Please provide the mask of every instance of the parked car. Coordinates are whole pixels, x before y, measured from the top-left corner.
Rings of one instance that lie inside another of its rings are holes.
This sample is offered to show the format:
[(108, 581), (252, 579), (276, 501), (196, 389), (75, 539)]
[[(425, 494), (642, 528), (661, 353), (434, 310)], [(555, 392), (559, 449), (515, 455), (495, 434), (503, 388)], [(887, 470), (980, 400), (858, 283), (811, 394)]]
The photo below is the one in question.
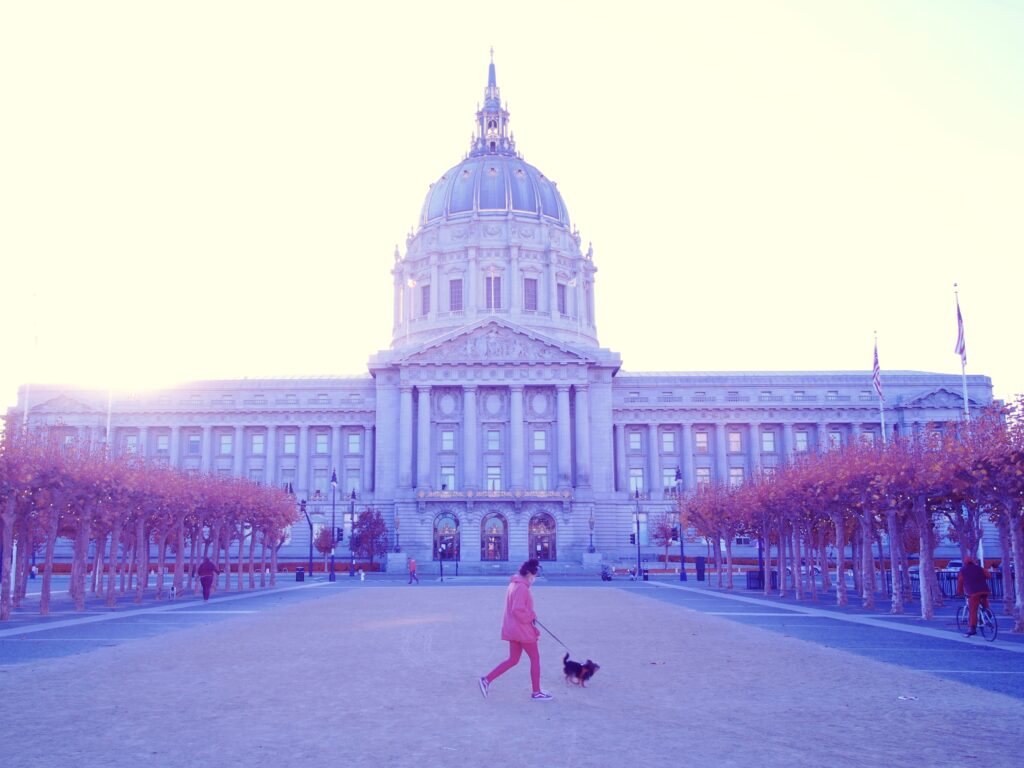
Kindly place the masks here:
[(962, 569), (963, 565), (962, 561), (958, 559), (949, 560), (945, 568), (941, 569), (944, 572), (950, 572), (957, 573)]

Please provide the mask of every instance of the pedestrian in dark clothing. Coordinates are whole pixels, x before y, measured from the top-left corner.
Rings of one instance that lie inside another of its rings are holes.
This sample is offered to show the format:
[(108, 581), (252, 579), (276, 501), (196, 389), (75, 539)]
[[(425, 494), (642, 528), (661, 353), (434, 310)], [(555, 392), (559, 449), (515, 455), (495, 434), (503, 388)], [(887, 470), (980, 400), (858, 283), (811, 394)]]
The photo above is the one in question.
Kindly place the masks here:
[(970, 557), (965, 557), (963, 565), (959, 572), (957, 582), (957, 596), (967, 594), (969, 613), (969, 629), (965, 636), (974, 636), (976, 632), (979, 605), (989, 608), (989, 596), (988, 579), (992, 577), (989, 572), (982, 567)]
[(197, 570), (202, 588), (204, 601), (208, 601), (210, 596), (212, 584), (215, 576), (221, 572), (210, 559), (206, 558), (199, 566)]
[(419, 580), (417, 574), (417, 566), (415, 558), (410, 558), (408, 562), (409, 578), (409, 584), (412, 584), (414, 580), (419, 585)]

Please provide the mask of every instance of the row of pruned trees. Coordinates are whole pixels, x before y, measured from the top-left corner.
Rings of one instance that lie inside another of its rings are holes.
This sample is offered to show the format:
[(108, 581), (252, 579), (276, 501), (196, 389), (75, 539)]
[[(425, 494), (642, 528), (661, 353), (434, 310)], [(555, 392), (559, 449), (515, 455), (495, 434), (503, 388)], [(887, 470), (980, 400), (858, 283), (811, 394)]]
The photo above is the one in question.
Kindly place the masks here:
[[(877, 578), (892, 582), (892, 613), (903, 613), (910, 594), (911, 554), (919, 552), (921, 574), (935, 573), (933, 556), (941, 523), (964, 555), (978, 552), (983, 518), (994, 524), (999, 532), (1003, 594), (1016, 596), (1004, 602), (1006, 613), (1014, 615), (1016, 632), (1024, 630), (1024, 399), (1020, 397), (1013, 405), (972, 414), (972, 420), (948, 425), (941, 432), (894, 440), (885, 445), (861, 443), (800, 458), (791, 466), (736, 487), (710, 486), (679, 502), (680, 522), (709, 540), (722, 585), (732, 587), (732, 542), (738, 534), (758, 538), (765, 549), (767, 569), (777, 568), (779, 595), (793, 590), (797, 598), (817, 598), (816, 570), (825, 591), (835, 590), (837, 604), (847, 604), (844, 552), (851, 548), (855, 590), (862, 596), (864, 608), (873, 609), (876, 594), (887, 589)], [(936, 578), (921, 578), (921, 617), (930, 619), (943, 598)], [(765, 579), (765, 593), (773, 591), (772, 580)], [(835, 585), (831, 583), (830, 565), (836, 567)], [(832, 552), (838, 553), (838, 565), (829, 559)]]
[(195, 475), (129, 458), (111, 458), (103, 452), (64, 445), (44, 434), (7, 431), (0, 440), (0, 563), (4, 563), (0, 597), (0, 621), (25, 598), (34, 553), (43, 556), (40, 613), (49, 613), (54, 557), (58, 539), (70, 540), (72, 551), (70, 594), (77, 610), (84, 610), (87, 592), (104, 595), (108, 606), (115, 607), (118, 596), (133, 593), (137, 603), (150, 588), (160, 600), (172, 587), (177, 595), (192, 588), (197, 564), (208, 556), (222, 571), (224, 588), (231, 589), (231, 576), (235, 574), (237, 589), (254, 588), (258, 571), (260, 587), (275, 581), (277, 552), (297, 514), (291, 497), (282, 491), (235, 478)]

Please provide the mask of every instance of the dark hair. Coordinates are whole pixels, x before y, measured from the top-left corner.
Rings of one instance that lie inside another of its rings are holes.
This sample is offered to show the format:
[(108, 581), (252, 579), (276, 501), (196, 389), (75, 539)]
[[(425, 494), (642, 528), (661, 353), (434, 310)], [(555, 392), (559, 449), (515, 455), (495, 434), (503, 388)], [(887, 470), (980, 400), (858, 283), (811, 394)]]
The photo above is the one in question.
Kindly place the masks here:
[(539, 572), (540, 568), (539, 560), (535, 559), (529, 559), (523, 563), (519, 569), (519, 574), (522, 576), (526, 576), (529, 572), (535, 575)]

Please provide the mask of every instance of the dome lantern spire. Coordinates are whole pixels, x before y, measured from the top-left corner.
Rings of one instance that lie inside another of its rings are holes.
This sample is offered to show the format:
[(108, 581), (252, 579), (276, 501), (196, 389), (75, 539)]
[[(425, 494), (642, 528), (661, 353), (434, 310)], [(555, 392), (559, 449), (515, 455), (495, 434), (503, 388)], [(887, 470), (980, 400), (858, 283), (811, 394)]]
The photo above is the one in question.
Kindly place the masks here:
[(470, 155), (475, 156), (487, 154), (515, 154), (515, 146), (508, 130), (509, 112), (502, 108), (499, 89), (496, 80), (496, 73), (493, 57), (493, 46), (490, 51), (491, 58), (488, 69), (488, 79), (483, 107), (477, 111), (477, 134), (472, 141)]

